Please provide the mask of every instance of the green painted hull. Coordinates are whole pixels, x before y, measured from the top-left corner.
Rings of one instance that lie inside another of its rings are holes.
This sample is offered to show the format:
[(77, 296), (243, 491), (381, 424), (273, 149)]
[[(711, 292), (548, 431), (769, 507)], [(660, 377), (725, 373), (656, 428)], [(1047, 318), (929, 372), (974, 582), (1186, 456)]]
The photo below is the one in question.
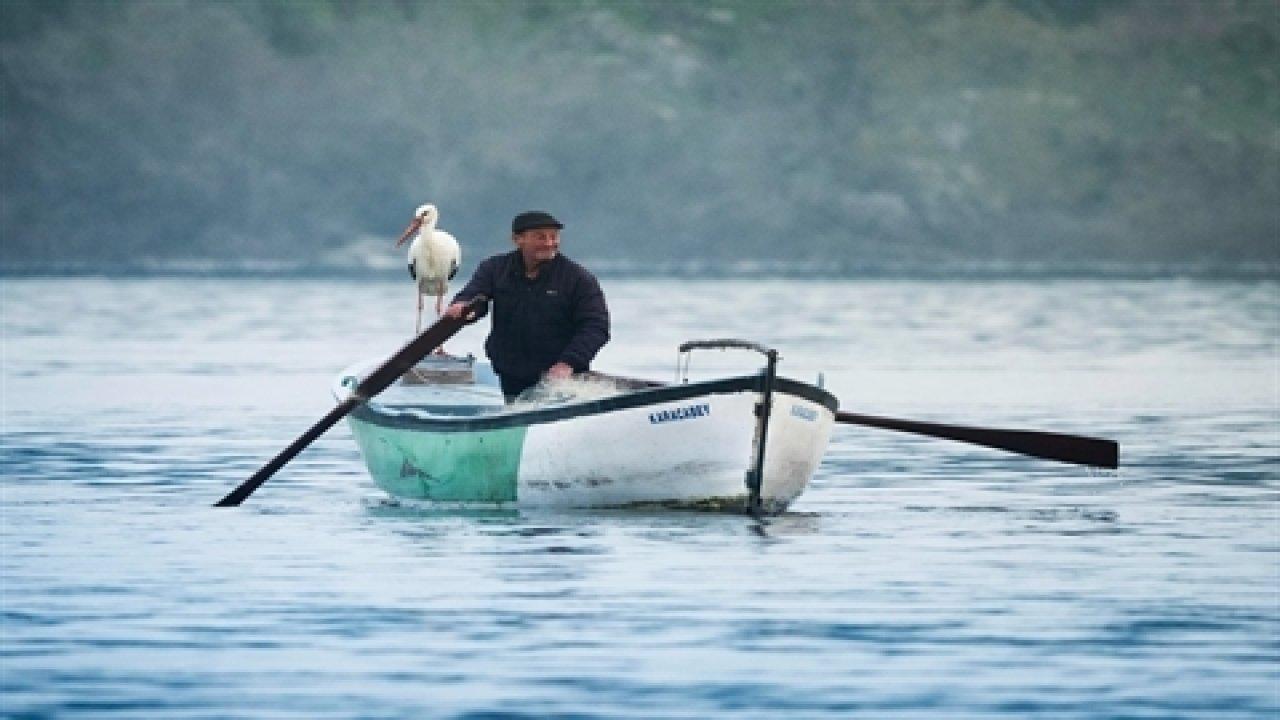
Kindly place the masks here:
[(394, 496), (422, 500), (446, 499), (450, 501), (494, 503), (515, 502), (517, 498), (517, 479), (522, 449), (528, 428), (521, 426), (479, 432), (426, 434), (410, 430), (381, 427), (351, 418), (350, 426), (372, 475), (381, 488)]

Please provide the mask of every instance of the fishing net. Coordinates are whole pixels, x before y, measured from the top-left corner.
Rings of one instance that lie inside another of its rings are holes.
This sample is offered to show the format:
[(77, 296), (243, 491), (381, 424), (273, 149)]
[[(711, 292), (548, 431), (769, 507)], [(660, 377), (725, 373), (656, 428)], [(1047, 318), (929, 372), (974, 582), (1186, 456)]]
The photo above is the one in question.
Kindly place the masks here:
[(586, 402), (597, 400), (619, 394), (624, 391), (615, 380), (596, 377), (589, 378), (575, 377), (564, 379), (544, 379), (537, 384), (528, 388), (519, 394), (511, 405), (512, 409), (527, 409), (531, 407)]

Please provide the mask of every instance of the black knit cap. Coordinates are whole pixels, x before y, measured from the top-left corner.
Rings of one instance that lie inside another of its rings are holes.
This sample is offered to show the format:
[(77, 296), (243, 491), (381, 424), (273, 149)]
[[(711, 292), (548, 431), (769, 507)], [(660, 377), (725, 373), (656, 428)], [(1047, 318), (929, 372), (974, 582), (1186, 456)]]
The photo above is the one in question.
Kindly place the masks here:
[(561, 229), (565, 226), (546, 211), (528, 211), (517, 215), (512, 222), (512, 233), (517, 234), (534, 229), (550, 228)]

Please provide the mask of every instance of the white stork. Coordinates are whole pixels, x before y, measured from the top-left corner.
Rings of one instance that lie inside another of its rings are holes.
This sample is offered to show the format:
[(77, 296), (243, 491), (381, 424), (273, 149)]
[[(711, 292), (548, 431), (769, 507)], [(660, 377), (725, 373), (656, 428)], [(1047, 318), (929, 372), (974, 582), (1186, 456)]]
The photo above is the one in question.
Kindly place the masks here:
[(443, 309), (443, 297), (447, 290), (448, 282), (456, 275), (461, 259), (459, 244), (454, 237), (447, 232), (435, 228), (439, 214), (437, 208), (431, 204), (424, 204), (415, 211), (413, 219), (398, 241), (396, 247), (402, 245), (413, 233), (418, 232), (408, 249), (408, 271), (416, 283), (417, 311), (415, 333), (420, 333), (424, 294), (433, 294), (436, 299), (436, 316), (440, 316)]

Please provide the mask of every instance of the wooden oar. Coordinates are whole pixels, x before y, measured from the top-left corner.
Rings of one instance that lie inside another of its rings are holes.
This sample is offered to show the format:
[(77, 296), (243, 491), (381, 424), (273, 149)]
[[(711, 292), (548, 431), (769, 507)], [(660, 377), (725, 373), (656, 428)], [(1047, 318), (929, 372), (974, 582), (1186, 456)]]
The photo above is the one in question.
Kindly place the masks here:
[(1119, 445), (1115, 442), (1105, 439), (1040, 431), (982, 428), (880, 417), (840, 411), (835, 415), (838, 422), (880, 428), (969, 443), (1039, 458), (1110, 469), (1118, 468)]
[(464, 326), (483, 316), (487, 308), (487, 299), (482, 296), (472, 300), (465, 310), (462, 318), (443, 317), (412, 340), (358, 384), (349, 397), (334, 408), (318, 422), (244, 482), (215, 504), (216, 507), (237, 507), (276, 472), (326, 431), (358, 406), (387, 388), (424, 357), (451, 337)]

